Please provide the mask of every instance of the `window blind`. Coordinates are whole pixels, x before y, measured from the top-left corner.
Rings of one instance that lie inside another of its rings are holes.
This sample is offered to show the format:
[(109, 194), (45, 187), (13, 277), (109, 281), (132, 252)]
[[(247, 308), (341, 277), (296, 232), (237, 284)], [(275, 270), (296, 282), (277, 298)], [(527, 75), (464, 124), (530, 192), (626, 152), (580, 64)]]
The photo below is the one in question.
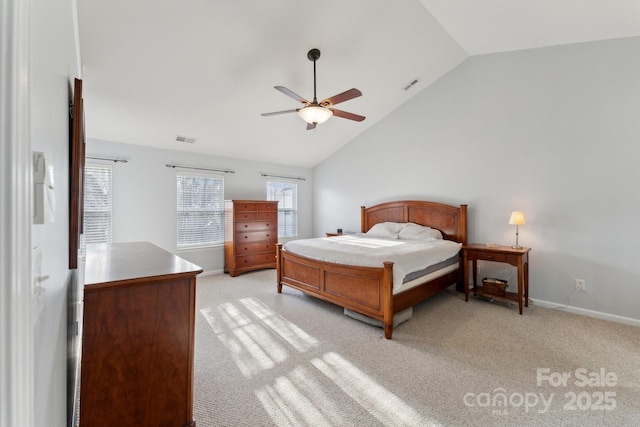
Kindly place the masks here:
[(224, 177), (214, 175), (177, 172), (177, 226), (178, 230), (177, 237), (177, 248), (203, 247), (222, 243), (224, 239)]
[(83, 226), (84, 242), (88, 244), (91, 243), (108, 243), (112, 241), (112, 170), (111, 166), (105, 165), (90, 165), (85, 165), (84, 184), (84, 209)]
[(274, 201), (278, 201), (278, 237), (293, 237), (297, 236), (297, 183), (267, 180), (267, 200)]

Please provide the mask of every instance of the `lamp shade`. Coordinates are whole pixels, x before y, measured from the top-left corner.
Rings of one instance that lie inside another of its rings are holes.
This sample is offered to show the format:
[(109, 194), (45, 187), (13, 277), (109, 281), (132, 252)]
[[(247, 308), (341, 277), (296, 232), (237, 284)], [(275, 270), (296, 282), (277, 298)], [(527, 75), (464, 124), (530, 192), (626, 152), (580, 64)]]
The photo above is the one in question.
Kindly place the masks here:
[(509, 222), (510, 225), (522, 225), (526, 224), (523, 212), (519, 211), (513, 211), (511, 214)]
[(333, 115), (332, 111), (324, 107), (311, 105), (303, 108), (298, 111), (299, 116), (308, 123), (313, 124), (318, 124), (323, 123), (327, 120)]

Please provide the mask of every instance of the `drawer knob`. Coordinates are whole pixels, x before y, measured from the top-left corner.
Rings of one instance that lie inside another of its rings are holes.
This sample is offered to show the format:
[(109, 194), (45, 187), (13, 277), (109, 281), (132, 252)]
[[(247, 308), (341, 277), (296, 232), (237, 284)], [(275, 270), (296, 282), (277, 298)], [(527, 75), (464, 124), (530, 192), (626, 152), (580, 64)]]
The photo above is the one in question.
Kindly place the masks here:
[(245, 224), (244, 227), (247, 228), (248, 226), (249, 225)]
[(244, 236), (245, 239), (249, 238), (247, 237), (249, 236)]

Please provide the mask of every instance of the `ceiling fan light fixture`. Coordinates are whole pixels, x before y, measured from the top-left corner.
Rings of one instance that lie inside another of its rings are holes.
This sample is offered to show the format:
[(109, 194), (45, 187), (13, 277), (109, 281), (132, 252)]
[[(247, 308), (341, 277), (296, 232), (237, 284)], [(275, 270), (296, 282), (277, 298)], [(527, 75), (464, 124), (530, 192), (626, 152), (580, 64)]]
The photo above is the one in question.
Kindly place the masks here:
[(319, 124), (323, 123), (329, 119), (333, 115), (332, 111), (324, 107), (320, 106), (315, 106), (311, 105), (303, 108), (298, 111), (299, 116), (305, 121), (310, 124)]

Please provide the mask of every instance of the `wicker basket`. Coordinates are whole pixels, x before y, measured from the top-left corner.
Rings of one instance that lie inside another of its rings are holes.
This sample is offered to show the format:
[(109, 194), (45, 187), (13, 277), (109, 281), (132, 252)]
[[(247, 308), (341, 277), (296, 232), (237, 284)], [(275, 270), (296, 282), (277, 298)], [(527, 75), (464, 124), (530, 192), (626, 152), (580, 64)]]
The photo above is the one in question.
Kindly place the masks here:
[(482, 280), (484, 293), (500, 296), (506, 296), (506, 289), (508, 285), (507, 281), (499, 279), (493, 278), (485, 278)]

